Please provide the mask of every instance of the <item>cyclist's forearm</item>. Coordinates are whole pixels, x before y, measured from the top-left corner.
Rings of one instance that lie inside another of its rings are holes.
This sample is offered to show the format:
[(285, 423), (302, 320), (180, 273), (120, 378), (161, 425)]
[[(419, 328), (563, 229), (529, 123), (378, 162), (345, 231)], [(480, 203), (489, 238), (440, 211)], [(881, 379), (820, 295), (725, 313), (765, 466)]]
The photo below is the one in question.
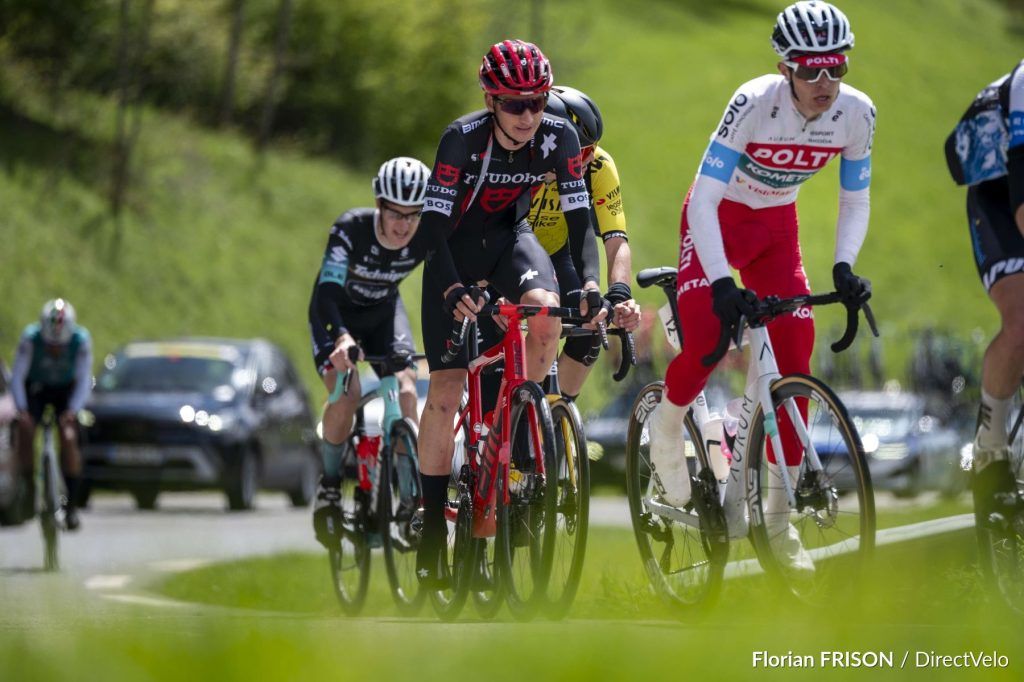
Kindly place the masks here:
[(68, 411), (76, 413), (82, 409), (91, 393), (92, 385), (92, 356), (91, 345), (86, 341), (79, 350), (76, 360), (75, 386), (68, 402)]
[(843, 262), (854, 265), (867, 233), (870, 213), (870, 199), (869, 188), (857, 191), (851, 191), (844, 189), (840, 189), (839, 198), (839, 210), (837, 224), (835, 256), (834, 263)]
[(600, 278), (600, 271), (599, 256), (596, 241), (591, 226), (589, 209), (580, 209), (565, 212), (565, 217), (568, 228), (570, 250), (575, 268), (580, 277), (581, 283), (585, 285), (588, 281), (598, 283)]
[(30, 341), (22, 340), (19, 344), (11, 372), (11, 390), (16, 408), (20, 411), (27, 411), (28, 407), (25, 384), (32, 357), (32, 345)]
[(627, 240), (619, 236), (608, 240), (604, 243), (608, 273), (608, 284), (619, 282), (630, 284), (632, 279), (631, 270), (631, 250)]
[(326, 332), (333, 340), (337, 340), (341, 335), (345, 334), (347, 330), (339, 308), (335, 301), (336, 295), (344, 291), (337, 283), (322, 283), (317, 285), (310, 308), (311, 318), (309, 323), (317, 325)]
[(431, 243), (435, 244), (435, 248), (427, 254), (424, 267), (424, 275), (431, 278), (435, 283), (440, 291), (447, 292), (454, 285), (460, 284), (461, 280), (447, 241), (448, 235), (448, 224), (438, 215), (425, 212), (419, 230), (428, 230)]

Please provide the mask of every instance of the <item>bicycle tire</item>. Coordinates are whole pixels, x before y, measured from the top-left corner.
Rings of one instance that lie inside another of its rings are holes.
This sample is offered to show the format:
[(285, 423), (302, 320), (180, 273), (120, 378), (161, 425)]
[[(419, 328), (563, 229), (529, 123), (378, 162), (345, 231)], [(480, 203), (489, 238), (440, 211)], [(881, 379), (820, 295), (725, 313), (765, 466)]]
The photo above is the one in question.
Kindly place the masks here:
[(548, 594), (544, 612), (547, 617), (554, 619), (563, 618), (572, 606), (578, 589), (585, 558), (588, 535), (590, 496), (590, 469), (584, 428), (576, 405), (559, 397), (551, 405), (558, 464), (556, 485), (557, 493), (555, 525), (556, 532), (551, 577), (548, 584)]
[[(505, 590), (498, 562), (496, 537), (476, 538), (476, 550), (475, 569), (471, 578), (472, 599), (477, 613), (482, 619), (489, 620), (494, 618), (500, 610), (505, 600)], [(469, 443), (469, 425), (464, 422), (462, 427), (463, 437), (463, 443)], [(465, 403), (460, 408), (460, 414), (465, 409)]]
[[(822, 472), (810, 472), (807, 456), (801, 456), (800, 477), (796, 480), (798, 507), (783, 518), (765, 512), (764, 503), (772, 489), (783, 495), (782, 482), (768, 467), (764, 414), (760, 403), (754, 407), (746, 465), (749, 497), (750, 533), (761, 566), (772, 580), (805, 603), (820, 605), (857, 582), (874, 552), (876, 522), (873, 491), (867, 461), (858, 433), (841, 401), (827, 385), (812, 376), (795, 374), (779, 378), (771, 387), (771, 398), (777, 413), (786, 401), (807, 401), (806, 429), (822, 464)], [(810, 558), (814, 570), (798, 568), (799, 559), (781, 558), (783, 554)], [(841, 488), (853, 493), (840, 497)], [(797, 539), (802, 549), (795, 548)]]
[(417, 428), (409, 419), (400, 419), (392, 424), (388, 447), (380, 457), (379, 500), (380, 533), (383, 541), (383, 555), (391, 593), (399, 613), (406, 616), (417, 615), (426, 599), (426, 592), (421, 589), (416, 574), (416, 555), (419, 545), (419, 532), (414, 527), (416, 513), (421, 504), (422, 488), (420, 483), (417, 450)]
[[(979, 562), (982, 573), (990, 588), (1010, 612), (1024, 618), (1024, 516), (1018, 515), (1001, 530), (976, 522), (976, 533), (979, 550)], [(1014, 476), (1019, 494), (1024, 494), (1024, 416), (1022, 391), (1018, 390), (1014, 397), (1008, 416), (1008, 440), (1010, 455), (1010, 469)]]
[[(658, 495), (649, 453), (648, 418), (663, 396), (664, 382), (651, 382), (640, 391), (632, 406), (627, 433), (626, 454), (627, 495), (632, 527), (642, 563), (652, 586), (662, 599), (680, 616), (690, 616), (702, 613), (716, 602), (721, 589), (729, 548), (729, 542), (721, 506), (718, 502), (717, 482), (701, 477), (693, 489), (694, 503), (676, 511), (686, 515), (681, 518), (651, 511)], [(683, 454), (703, 463), (702, 470), (711, 473), (702, 439), (691, 412), (687, 412), (684, 421)]]
[[(342, 478), (341, 487), (342, 534), (338, 545), (328, 551), (332, 580), (336, 597), (343, 612), (350, 616), (358, 614), (364, 604), (368, 589), (371, 553), (368, 534), (372, 530), (378, 530), (370, 520), (375, 516), (368, 507), (369, 502), (354, 475)], [(355, 449), (350, 441), (342, 458), (341, 471), (358, 471), (355, 462)], [(351, 460), (347, 467), (346, 460)]]
[(57, 485), (57, 481), (55, 477), (55, 462), (52, 458), (54, 453), (44, 453), (42, 460), (42, 482), (43, 502), (40, 520), (44, 544), (44, 571), (59, 571), (59, 531), (57, 519), (57, 512), (59, 508)]
[(429, 595), (433, 609), (442, 621), (454, 621), (462, 611), (470, 591), (472, 568), (475, 564), (478, 545), (472, 534), (472, 476), (468, 465), (464, 465), (449, 486), (450, 495), (454, 484), (454, 501), (449, 501), (449, 508), (455, 507), (456, 513), (455, 523), (445, 522), (448, 527), (446, 541), (444, 548), (447, 571), (452, 583), (447, 590), (430, 590)]
[[(528, 620), (533, 617), (546, 598), (546, 590), (551, 572), (555, 534), (555, 509), (557, 501), (557, 467), (554, 432), (550, 409), (546, 396), (538, 384), (528, 381), (519, 385), (510, 397), (510, 455), (509, 469), (499, 472), (497, 500), (497, 558), (507, 606), (516, 620)], [(541, 452), (536, 452), (531, 439), (527, 439), (527, 453), (517, 443), (517, 436), (524, 425), (528, 425), (534, 419)], [(513, 465), (520, 480), (515, 487), (508, 483)], [(538, 457), (543, 457), (545, 475), (537, 474), (536, 463)], [(509, 499), (506, 504), (504, 492), (507, 483)]]

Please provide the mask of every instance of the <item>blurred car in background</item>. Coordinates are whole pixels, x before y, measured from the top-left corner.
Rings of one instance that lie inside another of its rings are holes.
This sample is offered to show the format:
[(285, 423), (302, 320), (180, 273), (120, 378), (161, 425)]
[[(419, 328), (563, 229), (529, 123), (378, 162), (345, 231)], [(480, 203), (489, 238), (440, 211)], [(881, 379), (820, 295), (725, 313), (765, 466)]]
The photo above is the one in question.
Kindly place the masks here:
[(306, 506), (313, 497), (321, 462), (314, 446), (314, 423), (305, 391), (290, 361), (281, 349), (265, 340), (186, 338), (174, 340), (130, 343), (106, 358), (87, 409), (89, 413), (83, 435), (84, 479), (87, 489), (105, 488), (129, 491), (140, 509), (152, 509), (161, 490), (222, 489), (232, 510), (252, 509), (259, 488), (286, 492), (294, 506)]
[[(927, 412), (925, 398), (915, 393), (876, 391), (851, 391), (839, 395), (859, 433), (867, 459), (874, 489), (891, 491), (898, 496), (911, 497), (925, 490), (936, 490), (945, 495), (955, 495), (967, 489), (967, 473), (960, 468), (961, 450), (972, 436), (951, 424), (946, 424)], [(837, 431), (815, 421), (811, 435), (821, 458), (845, 457)], [(851, 469), (832, 462), (829, 468), (833, 473), (833, 481), (841, 490), (854, 488)]]

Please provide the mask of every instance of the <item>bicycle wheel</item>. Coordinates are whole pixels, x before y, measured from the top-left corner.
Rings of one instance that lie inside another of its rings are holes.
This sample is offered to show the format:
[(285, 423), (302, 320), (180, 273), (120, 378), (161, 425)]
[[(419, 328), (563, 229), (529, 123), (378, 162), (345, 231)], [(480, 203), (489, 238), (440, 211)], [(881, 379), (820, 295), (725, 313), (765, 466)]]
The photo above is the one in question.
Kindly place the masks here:
[(419, 545), (421, 519), (418, 514), (422, 496), (417, 453), (417, 429), (409, 419), (401, 419), (393, 422), (389, 439), (389, 447), (382, 453), (379, 496), (381, 529), (384, 559), (390, 587), (396, 606), (402, 615), (415, 615), (421, 609), (426, 593), (420, 589), (416, 574), (416, 555)]
[(44, 541), (44, 571), (55, 571), (59, 569), (58, 543), (59, 533), (57, 514), (59, 508), (57, 475), (55, 461), (52, 453), (45, 453), (42, 459), (42, 481), (43, 503), (40, 518), (42, 533)]
[[(544, 600), (551, 570), (555, 537), (555, 508), (557, 501), (557, 465), (553, 424), (547, 399), (540, 386), (532, 382), (524, 382), (511, 395), (510, 427), (510, 455), (509, 468), (498, 475), (497, 508), (497, 560), (509, 610), (516, 619), (525, 620), (533, 616)], [(539, 462), (543, 462), (544, 474), (540, 473)], [(509, 497), (505, 501), (505, 489)]]
[(545, 607), (545, 614), (552, 618), (563, 618), (574, 601), (582, 572), (587, 542), (590, 495), (590, 474), (586, 440), (579, 413), (574, 403), (559, 398), (551, 404), (557, 458), (556, 483), (555, 541), (551, 576), (548, 586), (548, 601)]
[[(703, 474), (694, 479), (692, 502), (680, 509), (661, 503), (659, 487), (650, 459), (648, 418), (663, 396), (664, 383), (659, 381), (647, 385), (641, 390), (633, 404), (627, 433), (626, 454), (627, 493), (633, 530), (642, 562), (652, 586), (667, 603), (682, 614), (694, 613), (713, 604), (719, 593), (728, 556), (729, 542), (721, 505), (718, 501), (718, 487), (709, 466), (701, 467)], [(692, 414), (688, 412), (684, 420), (683, 440), (680, 444), (680, 454), (689, 460), (707, 462), (707, 456)]]
[(462, 466), (458, 473), (453, 472), (453, 478), (449, 486), (449, 499), (447, 511), (454, 512), (454, 520), (449, 517), (447, 524), (447, 534), (444, 549), (447, 572), (450, 577), (450, 584), (447, 589), (429, 591), (431, 603), (436, 613), (442, 620), (451, 621), (457, 617), (464, 606), (469, 593), (478, 544), (472, 535), (472, 477), (469, 464)]
[[(1024, 617), (1024, 515), (1017, 514), (1002, 530), (976, 523), (976, 532), (979, 545), (979, 560), (983, 573), (994, 591), (1010, 610)], [(1010, 468), (1015, 478), (1019, 493), (1024, 493), (1024, 422), (1021, 391), (1017, 391), (1008, 416), (1008, 441), (1010, 448)]]
[(338, 545), (329, 551), (329, 562), (336, 596), (343, 612), (349, 615), (356, 615), (362, 608), (368, 589), (371, 550), (368, 533), (377, 530), (370, 508), (369, 494), (359, 487), (355, 450), (350, 440), (340, 465), (343, 476), (341, 484), (342, 532)]
[[(790, 423), (790, 415), (798, 415), (798, 409), (806, 407), (806, 430), (810, 443), (804, 442), (799, 473), (794, 482), (796, 507), (791, 510), (785, 500), (785, 489), (779, 467), (769, 466), (765, 416), (759, 404), (753, 414), (747, 459), (751, 537), (761, 564), (767, 574), (795, 596), (809, 603), (819, 603), (845, 589), (863, 573), (874, 547), (875, 537), (874, 497), (868, 467), (859, 436), (843, 405), (827, 385), (809, 375), (790, 375), (776, 381), (770, 390), (774, 409), (769, 429), (777, 429), (776, 425)], [(811, 445), (823, 468), (814, 472), (807, 451)]]

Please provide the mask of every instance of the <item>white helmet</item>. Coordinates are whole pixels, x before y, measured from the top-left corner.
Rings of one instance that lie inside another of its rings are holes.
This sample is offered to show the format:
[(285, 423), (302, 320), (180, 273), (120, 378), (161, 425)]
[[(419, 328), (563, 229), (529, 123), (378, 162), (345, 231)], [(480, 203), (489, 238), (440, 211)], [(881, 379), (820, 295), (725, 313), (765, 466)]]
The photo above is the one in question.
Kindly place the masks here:
[(43, 340), (48, 344), (63, 345), (69, 342), (76, 328), (76, 315), (73, 306), (65, 300), (58, 298), (44, 304), (40, 317), (40, 329)]
[(772, 47), (785, 60), (799, 54), (812, 53), (833, 53), (845, 51), (853, 47), (854, 37), (847, 17), (836, 7), (828, 3), (815, 0), (802, 0), (787, 7), (778, 15), (771, 39)]
[(373, 189), (376, 197), (397, 205), (406, 206), (421, 206), (424, 202), (425, 191), (430, 172), (428, 168), (423, 163), (416, 159), (408, 157), (397, 157), (387, 161), (382, 165), (373, 181)]

